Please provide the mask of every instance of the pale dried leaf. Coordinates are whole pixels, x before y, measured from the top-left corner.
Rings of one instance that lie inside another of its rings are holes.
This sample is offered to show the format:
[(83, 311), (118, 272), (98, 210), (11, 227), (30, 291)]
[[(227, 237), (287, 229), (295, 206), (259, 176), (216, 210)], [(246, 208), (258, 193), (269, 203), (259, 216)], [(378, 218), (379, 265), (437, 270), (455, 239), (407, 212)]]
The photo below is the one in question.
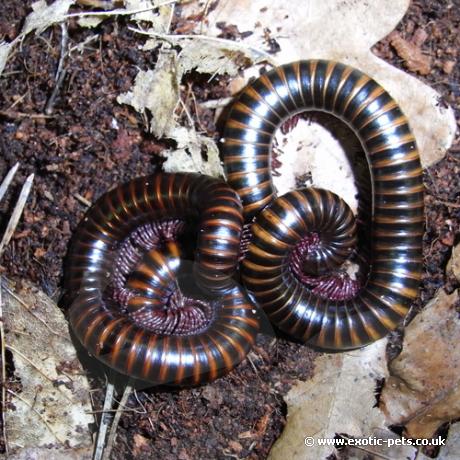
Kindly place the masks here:
[(5, 194), (15, 175), (19, 167), (19, 162), (18, 162), (10, 169), (0, 185), (0, 201), (2, 200)]
[(252, 65), (260, 60), (260, 55), (248, 49), (242, 48), (238, 43), (213, 41), (198, 38), (194, 39), (181, 40), (179, 43), (182, 49), (178, 57), (178, 64), (183, 74), (193, 70), (202, 73), (214, 75), (217, 74), (223, 75), (236, 76), (240, 68)]
[[(10, 410), (6, 414), (6, 427), (10, 450), (18, 450), (14, 446), (38, 449), (52, 446), (54, 452), (60, 452), (61, 458), (70, 458), (69, 448), (80, 449), (90, 455), (92, 442), (89, 427), (94, 421), (92, 416), (87, 413), (91, 408), (89, 401), (89, 388), (77, 358), (75, 349), (69, 336), (68, 325), (62, 313), (54, 302), (32, 285), (22, 281), (20, 289), (16, 289), (14, 285), (3, 278), (2, 286), (3, 310), (6, 334), (6, 345), (12, 354), (16, 378), (21, 382), (21, 390), (8, 394), (12, 397)], [(20, 459), (22, 454), (18, 453)]]
[[(284, 460), (288, 458), (294, 460), (323, 459), (335, 451), (332, 446), (317, 446), (307, 447), (304, 443), (304, 437), (321, 438), (333, 438), (338, 433), (356, 437), (379, 436), (394, 436), (385, 428), (383, 415), (375, 406), (375, 396), (376, 380), (386, 377), (386, 367), (385, 352), (387, 341), (383, 339), (363, 349), (335, 355), (323, 355), (316, 360), (314, 377), (309, 381), (297, 383), (285, 398), (288, 408), (288, 422), (281, 436), (272, 449), (269, 458), (273, 460)], [(413, 456), (414, 449), (405, 447), (403, 458)]]
[[(0, 257), (2, 254), (4, 249), (9, 243), (16, 229), (18, 223), (20, 219), (27, 200), (33, 184), (34, 174), (30, 174), (27, 178), (23, 185), (19, 196), (17, 200), (14, 208), (0, 242)], [(4, 180), (8, 180), (8, 176)]]
[[(381, 0), (375, 3), (364, 0), (331, 0), (323, 2), (315, 2), (274, 0), (270, 2), (263, 0), (234, 0), (220, 2), (207, 16), (207, 21), (203, 23), (203, 34), (215, 36), (222, 32), (215, 24), (222, 22), (237, 25), (240, 31), (250, 31), (254, 33), (240, 42), (244, 45), (267, 50), (266, 29), (272, 30), (270, 36), (280, 44), (281, 51), (274, 56), (279, 65), (299, 59), (319, 58), (337, 60), (357, 67), (368, 74), (385, 87), (396, 100), (408, 117), (420, 151), (422, 164), (425, 168), (441, 159), (455, 138), (456, 122), (453, 110), (439, 103), (439, 93), (414, 77), (397, 69), (377, 57), (371, 50), (372, 46), (392, 32), (407, 10), (410, 0)], [(182, 6), (185, 15), (196, 14), (203, 10), (198, 1)], [(245, 70), (243, 84), (251, 77), (259, 75), (258, 67)], [(242, 87), (234, 81), (230, 84), (235, 93)]]
[(8, 460), (91, 460), (92, 456), (91, 451), (87, 448), (78, 448), (62, 450), (53, 450), (48, 447), (43, 447), (41, 448), (35, 447), (21, 449), (20, 451), (8, 456)]
[[(312, 186), (327, 189), (337, 194), (356, 212), (358, 207), (357, 194), (357, 189), (353, 175), (353, 171), (349, 160), (346, 155), (342, 155), (342, 148), (339, 142), (328, 130), (317, 123), (310, 123), (305, 120), (299, 120), (297, 128), (284, 135), (279, 131), (276, 136), (278, 145), (282, 146), (282, 153), (277, 159), (282, 163), (278, 170), (281, 176), (273, 176), (273, 182), (279, 195), (304, 186)], [(310, 181), (301, 181), (301, 177), (310, 177)], [(359, 151), (358, 144), (355, 151)]]
[(458, 300), (458, 291), (448, 295), (441, 289), (436, 295), (406, 328), (402, 352), (389, 364), (390, 376), (386, 381), (381, 397), (381, 407), (385, 414), (389, 424), (404, 425), (408, 436), (416, 438), (431, 438), (442, 423), (460, 418), (460, 319), (455, 305)]
[(460, 280), (460, 244), (458, 244), (453, 248), (451, 257), (447, 265), (446, 272), (448, 275), (452, 274), (459, 282)]
[(460, 448), (460, 423), (455, 423), (457, 424), (452, 425), (449, 429), (446, 445), (442, 447), (438, 456), (436, 460), (458, 460), (459, 456)]
[(431, 71), (431, 61), (430, 57), (422, 53), (421, 49), (417, 44), (406, 40), (397, 32), (393, 32), (390, 37), (390, 43), (395, 49), (399, 57), (403, 59), (408, 69), (414, 72), (416, 72), (422, 75), (428, 75)]
[(11, 43), (4, 42), (0, 42), (0, 75), (1, 75), (6, 65), (9, 54), (12, 47)]
[(181, 75), (178, 73), (175, 52), (171, 50), (161, 52), (154, 70), (140, 71), (136, 77), (134, 86), (132, 90), (117, 97), (118, 103), (131, 105), (138, 113), (144, 113), (147, 109), (151, 116), (150, 130), (156, 137), (160, 138), (167, 134), (172, 129), (175, 124), (174, 117), (174, 111), (179, 99), (179, 83)]
[(100, 16), (85, 16), (80, 18), (79, 18), (77, 22), (80, 27), (87, 28), (94, 28), (98, 26), (101, 22), (103, 22), (105, 18)]
[[(171, 13), (172, 5), (162, 5), (156, 10), (145, 11), (141, 13), (132, 14), (131, 19), (137, 22), (142, 22), (149, 23), (149, 29), (156, 32), (167, 33), (167, 29), (171, 19)], [(151, 7), (165, 2), (161, 0), (154, 1), (150, 0), (125, 0), (124, 2), (126, 11), (136, 11), (151, 8)]]
[(219, 155), (219, 150), (215, 142), (209, 137), (198, 134), (195, 130), (182, 127), (176, 127), (170, 132), (168, 136), (177, 142), (177, 148), (163, 151), (162, 154), (166, 159), (163, 168), (165, 172), (196, 172), (217, 177), (223, 177), (223, 170)]
[(48, 6), (45, 0), (40, 0), (32, 4), (33, 11), (27, 16), (21, 33), (25, 35), (35, 30), (37, 34), (39, 34), (52, 25), (64, 21), (67, 13), (71, 5), (75, 4), (75, 0), (56, 0)]

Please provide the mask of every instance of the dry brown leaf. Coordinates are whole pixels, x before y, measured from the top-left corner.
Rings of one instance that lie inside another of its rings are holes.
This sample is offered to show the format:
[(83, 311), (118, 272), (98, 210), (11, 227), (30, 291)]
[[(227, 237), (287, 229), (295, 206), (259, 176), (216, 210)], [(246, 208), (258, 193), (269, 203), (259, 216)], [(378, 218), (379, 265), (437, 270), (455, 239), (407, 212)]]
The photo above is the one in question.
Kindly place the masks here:
[(399, 57), (401, 57), (405, 62), (406, 67), (411, 71), (416, 72), (422, 75), (428, 75), (431, 71), (431, 58), (423, 53), (418, 44), (404, 39), (399, 33), (395, 31), (390, 36), (390, 43), (395, 49)]
[(33, 11), (26, 17), (21, 34), (25, 35), (35, 30), (36, 34), (40, 34), (50, 26), (55, 23), (62, 22), (65, 18), (70, 7), (74, 4), (76, 0), (56, 0), (51, 4), (49, 6), (45, 0), (40, 0), (33, 3), (32, 6)]
[[(72, 458), (71, 449), (78, 449), (80, 459), (91, 458), (92, 442), (89, 425), (95, 421), (88, 412), (92, 410), (89, 401), (89, 387), (78, 360), (68, 332), (68, 325), (62, 313), (54, 302), (34, 286), (23, 281), (21, 288), (16, 290), (14, 284), (3, 278), (1, 286), (1, 296), (3, 300), (3, 317), (6, 333), (5, 341), (7, 350), (11, 352), (14, 365), (14, 376), (21, 384), (20, 389), (7, 388), (9, 409), (5, 414), (5, 425), (10, 452), (18, 458)], [(27, 457), (27, 449), (33, 449), (34, 457)]]
[[(239, 31), (252, 31), (240, 43), (261, 49), (268, 49), (266, 29), (271, 29), (270, 36), (280, 45), (281, 50), (273, 56), (279, 65), (301, 59), (321, 58), (340, 61), (358, 68), (382, 84), (397, 102), (408, 117), (420, 151), (422, 165), (426, 167), (440, 160), (455, 138), (456, 124), (453, 110), (439, 103), (440, 94), (413, 76), (399, 70), (379, 58), (371, 51), (371, 47), (392, 32), (407, 10), (410, 0), (381, 0), (371, 2), (367, 0), (340, 0), (316, 1), (294, 0), (287, 2), (283, 0), (234, 0), (220, 2), (209, 11), (200, 33), (215, 36), (222, 32), (217, 26), (221, 22), (237, 25)], [(188, 2), (182, 6), (185, 15), (199, 15), (203, 8), (200, 2)], [(244, 84), (251, 77), (258, 76), (260, 69), (253, 67), (244, 71)], [(422, 28), (413, 37), (420, 42), (425, 34)], [(230, 85), (233, 93), (242, 87), (235, 88), (235, 78)]]
[(415, 438), (431, 438), (439, 427), (446, 422), (460, 417), (460, 319), (455, 307), (458, 297), (457, 290), (449, 296), (441, 289), (434, 299), (428, 303), (423, 311), (406, 328), (402, 353), (389, 364), (390, 375), (385, 384), (381, 397), (381, 407), (385, 414), (389, 424), (404, 425), (407, 436)]
[(460, 280), (460, 244), (458, 244), (453, 248), (451, 257), (448, 263), (446, 268), (446, 272), (448, 275), (452, 274), (459, 282)]
[[(385, 427), (383, 414), (375, 406), (375, 394), (376, 380), (386, 377), (386, 366), (385, 353), (387, 341), (383, 339), (363, 349), (340, 354), (324, 355), (316, 360), (314, 377), (309, 381), (297, 383), (285, 398), (288, 407), (287, 424), (281, 436), (272, 449), (269, 456), (269, 460), (313, 460), (324, 459), (335, 451), (331, 445), (318, 445), (318, 438), (333, 438), (338, 433), (359, 438), (371, 436), (386, 437), (396, 437)], [(407, 445), (390, 448), (391, 458), (414, 458), (415, 450)], [(309, 436), (315, 445), (306, 446), (303, 440)], [(376, 451), (380, 454), (387, 450), (382, 446), (375, 446)]]
[(168, 133), (168, 137), (175, 140), (177, 144), (177, 148), (163, 151), (161, 155), (167, 159), (163, 164), (163, 170), (166, 172), (196, 172), (217, 177), (223, 177), (223, 170), (217, 145), (212, 138), (199, 134), (193, 129), (188, 129), (184, 127), (176, 127)]
[(445, 446), (441, 448), (437, 460), (458, 460), (459, 456), (460, 448), (460, 423), (456, 423), (449, 428), (449, 431)]
[(0, 75), (1, 75), (6, 65), (9, 54), (10, 51), (12, 47), (12, 43), (2, 42), (0, 42)]
[(260, 56), (246, 48), (242, 48), (240, 44), (229, 42), (212, 41), (204, 39), (189, 39), (178, 42), (182, 49), (179, 55), (178, 63), (184, 74), (194, 69), (198, 72), (212, 75), (221, 74), (226, 74), (230, 76), (236, 76), (241, 68), (250, 66), (260, 60)]
[(170, 50), (160, 52), (157, 63), (154, 70), (141, 71), (137, 74), (134, 87), (129, 92), (122, 94), (117, 97), (117, 101), (121, 104), (128, 104), (134, 107), (134, 109), (140, 113), (144, 113), (147, 109), (152, 118), (150, 125), (150, 130), (156, 137), (160, 138), (167, 134), (175, 125), (174, 116), (174, 112), (179, 100), (179, 84), (181, 76), (178, 72), (177, 65), (177, 59), (175, 51)]

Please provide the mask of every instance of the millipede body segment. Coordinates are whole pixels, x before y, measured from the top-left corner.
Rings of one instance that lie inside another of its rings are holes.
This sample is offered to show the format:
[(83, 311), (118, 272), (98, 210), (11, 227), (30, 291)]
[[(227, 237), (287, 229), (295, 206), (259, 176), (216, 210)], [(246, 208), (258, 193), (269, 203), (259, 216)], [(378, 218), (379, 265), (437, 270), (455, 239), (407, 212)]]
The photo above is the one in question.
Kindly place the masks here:
[[(287, 333), (298, 339), (325, 350), (336, 350), (357, 348), (380, 338), (398, 325), (417, 296), (422, 267), (423, 203), (422, 171), (415, 141), (405, 117), (398, 105), (380, 85), (359, 70), (333, 61), (311, 60), (295, 62), (273, 69), (247, 86), (231, 109), (224, 133), (224, 162), (228, 182), (241, 198), (246, 222), (256, 221), (252, 227), (254, 236), (243, 264), (243, 281), (274, 324)], [(276, 199), (270, 171), (271, 146), (275, 132), (282, 123), (294, 115), (309, 110), (324, 111), (337, 117), (351, 127), (363, 146), (369, 164), (373, 193), (372, 207), (370, 271), (364, 286), (355, 297), (345, 300), (325, 299), (315, 295), (296, 278), (289, 267), (289, 256), (308, 235), (317, 234), (327, 241), (334, 224), (346, 226), (314, 256), (317, 271), (338, 261), (354, 237), (353, 228), (344, 217), (343, 205), (329, 192), (308, 189), (292, 192)]]
[[(242, 360), (254, 342), (258, 329), (258, 321), (254, 308), (241, 288), (231, 278), (237, 268), (242, 222), (241, 204), (235, 192), (223, 181), (196, 174), (155, 174), (150, 176), (136, 179), (103, 195), (89, 211), (78, 229), (69, 253), (67, 272), (67, 287), (71, 301), (69, 319), (75, 335), (92, 355), (119, 372), (156, 384), (197, 384), (212, 380), (226, 373)], [(193, 299), (177, 292), (177, 276), (180, 270), (181, 252), (173, 237), (181, 225), (176, 219), (198, 218), (198, 237), (193, 276), (198, 282), (203, 299)], [(160, 222), (157, 227), (150, 222)], [(138, 254), (142, 248), (146, 254)]]

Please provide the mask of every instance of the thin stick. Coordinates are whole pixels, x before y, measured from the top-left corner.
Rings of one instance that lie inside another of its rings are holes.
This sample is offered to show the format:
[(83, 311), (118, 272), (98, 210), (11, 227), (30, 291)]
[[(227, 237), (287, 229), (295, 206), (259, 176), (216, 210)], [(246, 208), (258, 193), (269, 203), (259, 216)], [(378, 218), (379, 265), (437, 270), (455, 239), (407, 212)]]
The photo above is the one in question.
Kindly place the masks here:
[(454, 203), (447, 201), (436, 199), (434, 201), (435, 203), (444, 205), (448, 207), (459, 208), (460, 208), (460, 204), (458, 203)]
[(103, 455), (102, 460), (109, 460), (110, 456), (115, 440), (117, 433), (117, 428), (119, 424), (120, 419), (126, 405), (129, 397), (133, 390), (132, 381), (130, 378), (124, 390), (121, 401), (120, 401), (112, 423), (105, 451)]
[(208, 13), (210, 7), (211, 1), (212, 0), (207, 0), (205, 5), (204, 10), (202, 14), (202, 18), (200, 22), (200, 34), (204, 33), (203, 32), (204, 26), (204, 22)]
[(5, 337), (3, 321), (3, 302), (1, 284), (1, 275), (0, 277), (0, 335), (1, 357), (1, 373), (2, 395), (2, 412), (1, 416), (2, 426), (2, 432), (4, 441), (5, 449), (5, 454), (7, 458), (9, 450), (8, 445), (6, 429), (6, 354)]
[(6, 110), (8, 111), (0, 111), (0, 116), (13, 120), (25, 118), (36, 119), (50, 119), (55, 118), (55, 116), (43, 114), (31, 113), (20, 112), (12, 111)]
[(34, 177), (34, 174), (30, 174), (27, 178), (22, 188), (21, 192), (6, 229), (2, 239), (0, 243), (0, 255), (1, 257), (4, 248), (9, 242), (15, 230), (20, 218), (31, 189)]
[(87, 207), (91, 207), (91, 202), (81, 195), (77, 193), (75, 193), (74, 196), (77, 200)]
[(230, 97), (226, 97), (228, 98), (223, 98), (214, 100), (210, 100), (202, 102), (200, 102), (200, 106), (206, 108), (211, 109), (215, 109), (227, 106), (234, 98)]
[(108, 412), (112, 406), (114, 393), (114, 386), (111, 382), (107, 384), (106, 392), (100, 426), (98, 432), (97, 440), (93, 456), (93, 460), (102, 460), (102, 456), (104, 451), (105, 441), (107, 433), (108, 425), (109, 427), (111, 417)]
[(65, 22), (60, 24), (61, 30), (61, 44), (60, 57), (55, 77), (56, 84), (55, 85), (51, 95), (47, 103), (44, 111), (46, 115), (51, 115), (54, 109), (54, 104), (63, 82), (66, 74), (66, 69), (64, 69), (64, 61), (67, 54), (68, 40), (68, 35), (67, 26)]
[(100, 11), (90, 12), (72, 13), (64, 16), (64, 20), (65, 19), (76, 17), (95, 16), (106, 16), (127, 15), (131, 15), (151, 11), (156, 9), (162, 6), (173, 4), (179, 0), (169, 0), (151, 7), (140, 9), (135, 10), (117, 9), (109, 11)]
[(17, 162), (9, 171), (0, 186), (0, 201), (1, 201), (14, 177), (19, 167), (19, 162)]

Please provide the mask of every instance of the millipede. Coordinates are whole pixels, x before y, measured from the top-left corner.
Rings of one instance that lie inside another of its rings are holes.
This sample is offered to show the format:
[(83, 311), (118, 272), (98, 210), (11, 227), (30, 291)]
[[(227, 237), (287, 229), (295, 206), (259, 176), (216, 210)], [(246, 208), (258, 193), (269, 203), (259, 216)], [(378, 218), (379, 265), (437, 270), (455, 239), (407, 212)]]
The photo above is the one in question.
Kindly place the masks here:
[[(422, 171), (415, 140), (404, 114), (386, 90), (371, 78), (355, 68), (334, 61), (306, 60), (288, 64), (272, 69), (248, 85), (230, 109), (223, 136), (223, 153), (227, 181), (241, 198), (246, 223), (250, 224), (253, 236), (243, 262), (243, 282), (276, 327), (295, 338), (323, 350), (343, 350), (361, 347), (384, 336), (401, 322), (417, 295), (422, 266), (422, 241), (424, 217)], [(295, 190), (280, 197), (276, 196), (270, 169), (271, 147), (276, 130), (292, 117), (302, 112), (314, 110), (326, 112), (340, 119), (350, 127), (361, 142), (369, 167), (372, 190), (369, 269), (365, 282), (359, 290), (350, 289), (350, 296), (324, 296), (316, 293), (302, 282), (292, 265), (293, 258), (304, 258), (302, 276), (319, 276), (327, 269), (337, 267), (350, 254), (356, 230), (349, 217), (351, 212), (341, 200), (330, 192), (312, 189)]]
[[(106, 193), (92, 206), (78, 228), (69, 252), (66, 286), (69, 294), (69, 321), (75, 335), (90, 353), (108, 366), (125, 375), (156, 384), (178, 385), (197, 384), (212, 380), (228, 372), (244, 358), (254, 342), (258, 329), (258, 316), (243, 289), (231, 279), (237, 267), (242, 226), (242, 212), (240, 199), (224, 181), (197, 174), (157, 174), (135, 179)], [(181, 249), (176, 240), (186, 218), (198, 219), (197, 249), (192, 274), (202, 300), (181, 292), (178, 280), (181, 275)]]
[[(156, 384), (194, 385), (213, 380), (229, 371), (245, 358), (255, 339), (260, 325), (254, 302), (263, 309), (272, 323), (290, 336), (318, 348), (331, 351), (358, 348), (380, 338), (398, 326), (418, 294), (422, 266), (423, 202), (422, 170), (415, 141), (401, 108), (379, 84), (357, 69), (333, 61), (311, 60), (295, 62), (272, 69), (248, 85), (231, 107), (224, 129), (223, 155), (227, 181), (190, 173), (158, 173), (117, 186), (99, 199), (88, 212), (77, 231), (69, 251), (66, 285), (70, 304), (69, 322), (77, 338), (94, 357), (123, 374)], [(371, 178), (372, 193), (368, 273), (362, 287), (349, 282), (327, 281), (328, 272), (340, 268), (355, 250), (358, 229), (352, 212), (346, 203), (332, 192), (314, 188), (298, 189), (277, 198), (270, 171), (272, 142), (277, 129), (293, 116), (311, 110), (327, 112), (343, 121), (354, 131), (365, 151)], [(177, 239), (189, 217), (199, 221), (193, 269), (188, 272), (198, 284), (192, 294), (181, 291), (180, 280), (184, 277), (182, 249)], [(242, 279), (249, 295), (234, 279), (242, 259)], [(323, 276), (327, 279), (321, 290), (310, 287)], [(241, 242), (243, 230), (252, 239)]]

